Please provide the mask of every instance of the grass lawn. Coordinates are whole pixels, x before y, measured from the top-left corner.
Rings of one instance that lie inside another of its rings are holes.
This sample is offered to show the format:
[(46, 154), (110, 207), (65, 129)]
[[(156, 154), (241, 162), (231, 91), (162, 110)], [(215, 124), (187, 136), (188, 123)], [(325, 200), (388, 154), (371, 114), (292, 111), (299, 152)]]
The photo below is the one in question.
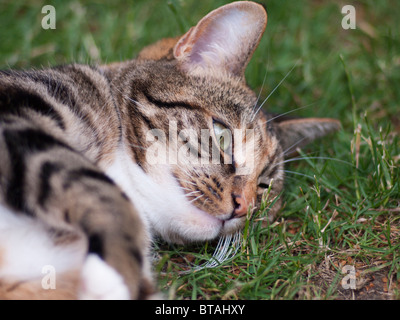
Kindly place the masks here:
[[(243, 234), (240, 248), (234, 258), (215, 268), (182, 273), (191, 265), (198, 265), (212, 256), (216, 242), (182, 247), (157, 243), (155, 267), (160, 288), (168, 298), (177, 299), (400, 299), (400, 73), (400, 7), (392, 1), (348, 1), (342, 4), (336, 1), (304, 1), (264, 0), (268, 13), (267, 30), (247, 70), (248, 84), (265, 98), (274, 90), (264, 107), (271, 112), (282, 113), (297, 109), (292, 115), (307, 117), (330, 117), (342, 120), (342, 130), (305, 148), (286, 165), (287, 175), (283, 208), (277, 220), (264, 228), (258, 218), (268, 212), (268, 203), (254, 216)], [(126, 1), (41, 1), (3, 0), (0, 5), (0, 67), (29, 68), (60, 64), (76, 61), (85, 63), (110, 62), (133, 58), (142, 47), (163, 37), (180, 35), (211, 10), (230, 1), (211, 0), (189, 1), (134, 0), (128, 5)], [(47, 3), (56, 8), (56, 30), (43, 30), (41, 9)], [(344, 30), (341, 25), (344, 15), (341, 10), (344, 4), (353, 4), (356, 10), (356, 29)], [(342, 272), (354, 272), (356, 279), (349, 282), (350, 274)], [(277, 87), (286, 74), (286, 79)]]

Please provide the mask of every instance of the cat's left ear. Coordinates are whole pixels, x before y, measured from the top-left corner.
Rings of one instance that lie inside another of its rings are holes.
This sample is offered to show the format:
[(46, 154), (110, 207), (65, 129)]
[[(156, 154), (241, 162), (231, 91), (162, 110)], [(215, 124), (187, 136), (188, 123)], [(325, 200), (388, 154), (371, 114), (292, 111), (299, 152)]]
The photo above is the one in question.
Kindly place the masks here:
[(180, 62), (182, 67), (188, 71), (209, 69), (218, 71), (224, 70), (236, 76), (243, 77), (245, 69), (264, 32), (267, 22), (267, 14), (263, 6), (253, 2), (243, 1), (238, 1), (223, 6), (211, 12), (202, 19), (196, 26), (191, 28), (186, 34), (182, 36), (175, 46), (173, 52), (175, 58)]
[(306, 118), (302, 119), (296, 119), (284, 120), (274, 124), (277, 132), (277, 136), (280, 141), (285, 156), (289, 156), (295, 152), (297, 148), (302, 147), (311, 142), (328, 134), (338, 130), (342, 127), (338, 120), (329, 118)]

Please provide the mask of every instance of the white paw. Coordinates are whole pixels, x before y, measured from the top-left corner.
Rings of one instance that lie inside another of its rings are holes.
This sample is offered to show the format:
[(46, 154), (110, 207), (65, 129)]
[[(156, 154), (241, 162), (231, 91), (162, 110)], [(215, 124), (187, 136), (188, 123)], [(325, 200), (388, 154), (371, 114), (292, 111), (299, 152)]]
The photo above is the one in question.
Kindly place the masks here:
[(130, 299), (129, 291), (123, 280), (122, 276), (118, 273), (95, 254), (90, 254), (86, 259), (81, 274), (81, 282), (78, 297), (82, 300), (126, 300)]

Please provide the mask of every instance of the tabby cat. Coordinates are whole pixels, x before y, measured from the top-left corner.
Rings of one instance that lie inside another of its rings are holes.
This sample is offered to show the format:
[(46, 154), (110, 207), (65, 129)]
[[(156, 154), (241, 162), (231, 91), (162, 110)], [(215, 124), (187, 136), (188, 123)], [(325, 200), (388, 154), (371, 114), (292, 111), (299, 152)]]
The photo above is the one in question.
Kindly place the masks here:
[[(266, 27), (267, 17), (264, 7), (252, 2), (235, 2), (212, 11), (180, 38), (164, 40), (143, 50), (135, 60), (100, 66), (73, 64), (46, 69), (25, 71), (3, 70), (0, 75), (0, 299), (150, 299), (154, 291), (149, 255), (151, 239), (156, 236), (175, 243), (202, 241), (234, 233), (242, 228), (248, 214), (257, 207), (265, 190), (269, 187), (271, 196), (279, 195), (283, 187), (283, 159), (285, 151), (295, 145), (300, 146), (339, 128), (339, 122), (331, 119), (293, 119), (275, 118), (259, 110), (257, 95), (246, 85), (244, 71)], [(271, 220), (280, 207), (279, 200), (269, 212)], [(48, 270), (55, 272), (55, 289), (51, 285)]]

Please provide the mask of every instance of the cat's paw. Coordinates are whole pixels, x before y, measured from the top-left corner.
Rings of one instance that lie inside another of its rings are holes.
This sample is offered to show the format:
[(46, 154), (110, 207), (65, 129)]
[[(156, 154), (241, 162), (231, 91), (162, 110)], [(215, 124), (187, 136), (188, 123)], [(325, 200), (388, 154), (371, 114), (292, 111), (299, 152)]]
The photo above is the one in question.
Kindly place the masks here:
[(87, 257), (82, 269), (80, 287), (78, 295), (78, 298), (82, 300), (126, 300), (130, 299), (129, 291), (123, 280), (122, 276), (95, 254), (91, 254)]

